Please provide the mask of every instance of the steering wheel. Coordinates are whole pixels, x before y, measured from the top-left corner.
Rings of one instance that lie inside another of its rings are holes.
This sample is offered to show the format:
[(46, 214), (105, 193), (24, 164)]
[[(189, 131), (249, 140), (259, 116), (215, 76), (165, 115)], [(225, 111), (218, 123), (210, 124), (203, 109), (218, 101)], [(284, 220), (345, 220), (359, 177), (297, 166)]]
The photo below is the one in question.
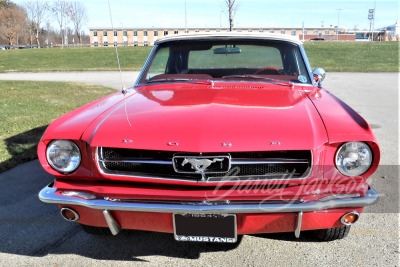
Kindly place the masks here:
[(270, 71), (270, 70), (274, 71), (279, 75), (286, 75), (286, 73), (282, 70), (278, 68), (272, 67), (266, 67), (264, 68), (263, 68), (255, 72), (254, 74), (256, 74), (256, 75), (261, 73), (265, 71)]

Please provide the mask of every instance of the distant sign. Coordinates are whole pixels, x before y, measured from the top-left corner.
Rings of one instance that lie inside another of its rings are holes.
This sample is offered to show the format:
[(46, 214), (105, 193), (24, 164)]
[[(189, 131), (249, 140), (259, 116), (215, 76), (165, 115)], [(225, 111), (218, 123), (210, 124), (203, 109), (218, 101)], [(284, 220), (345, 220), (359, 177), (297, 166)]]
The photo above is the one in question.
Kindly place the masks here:
[(373, 9), (369, 9), (368, 19), (372, 20), (373, 18), (374, 20), (374, 12), (375, 10)]

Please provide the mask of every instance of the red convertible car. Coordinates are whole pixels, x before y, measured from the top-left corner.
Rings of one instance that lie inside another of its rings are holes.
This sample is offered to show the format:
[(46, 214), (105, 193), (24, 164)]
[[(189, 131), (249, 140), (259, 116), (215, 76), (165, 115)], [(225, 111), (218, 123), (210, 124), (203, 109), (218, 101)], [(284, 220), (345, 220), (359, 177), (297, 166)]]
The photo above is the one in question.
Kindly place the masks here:
[(328, 241), (345, 237), (366, 206), (374, 204), (379, 196), (367, 183), (367, 178), (377, 169), (380, 158), (380, 151), (375, 137), (366, 121), (347, 105), (320, 85), (326, 73), (320, 68), (312, 71), (301, 42), (296, 38), (280, 35), (247, 33), (215, 33), (167, 36), (158, 40), (148, 58), (134, 87), (118, 92), (73, 111), (59, 118), (49, 125), (38, 146), (38, 155), (43, 168), (56, 178), (38, 194), (42, 202), (58, 204), (63, 219), (80, 223), (87, 232), (93, 234), (117, 234), (124, 229), (131, 229), (172, 233), (177, 241), (236, 243), (238, 235), (280, 232), (292, 232), (299, 238), (301, 231), (312, 231), (318, 239)]

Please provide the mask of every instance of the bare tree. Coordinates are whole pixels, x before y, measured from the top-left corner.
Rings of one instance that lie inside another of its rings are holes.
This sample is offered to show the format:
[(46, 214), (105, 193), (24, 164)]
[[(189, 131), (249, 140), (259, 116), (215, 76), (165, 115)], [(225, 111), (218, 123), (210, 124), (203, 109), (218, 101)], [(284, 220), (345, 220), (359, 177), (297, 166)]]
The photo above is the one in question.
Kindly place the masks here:
[(32, 31), (34, 32), (37, 45), (40, 47), (40, 41), (39, 36), (41, 29), (41, 25), (44, 23), (48, 16), (49, 12), (49, 6), (47, 2), (37, 0), (35, 1), (31, 1), (25, 2), (24, 6), (28, 12), (28, 16), (30, 20), (28, 27), (30, 32), (31, 40), (31, 45), (32, 43)]
[(86, 23), (88, 19), (87, 14), (87, 10), (85, 6), (80, 2), (73, 2), (70, 9), (69, 13), (69, 17), (71, 20), (74, 26), (74, 30), (76, 35), (78, 39), (78, 43), (82, 43), (81, 33), (81, 29), (84, 23)]
[(10, 2), (6, 0), (0, 0), (0, 7), (4, 7), (10, 4)]
[(225, 3), (228, 8), (229, 19), (230, 31), (234, 30), (233, 29), (234, 23), (234, 16), (236, 12), (238, 7), (238, 3), (237, 0), (225, 0)]
[(53, 4), (51, 8), (54, 17), (58, 23), (60, 27), (61, 43), (63, 47), (65, 43), (65, 29), (66, 25), (68, 22), (68, 15), (71, 9), (71, 4), (68, 2), (64, 0), (56, 0)]
[(20, 6), (8, 1), (6, 1), (0, 5), (0, 33), (7, 41), (9, 45), (14, 45), (14, 42), (18, 40), (18, 35), (24, 32), (25, 27), (26, 23), (26, 14), (24, 10)]

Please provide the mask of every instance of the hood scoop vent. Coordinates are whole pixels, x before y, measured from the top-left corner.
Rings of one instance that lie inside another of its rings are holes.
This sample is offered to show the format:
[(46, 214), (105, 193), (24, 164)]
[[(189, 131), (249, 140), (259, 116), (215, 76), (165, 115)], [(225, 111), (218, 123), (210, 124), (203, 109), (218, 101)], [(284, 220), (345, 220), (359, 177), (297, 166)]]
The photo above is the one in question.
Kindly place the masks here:
[(264, 87), (262, 86), (247, 86), (239, 85), (241, 86), (235, 85), (230, 85), (228, 86), (214, 86), (214, 88), (219, 89), (260, 89)]
[[(265, 87), (263, 86), (255, 86), (235, 85), (222, 85), (222, 86), (215, 83), (214, 82), (214, 86), (212, 86), (212, 88), (217, 89), (261, 89)], [(180, 86), (179, 89), (193, 89), (193, 85), (188, 85), (186, 86)], [(196, 87), (205, 88), (207, 88), (211, 85), (197, 85), (196, 83)]]

